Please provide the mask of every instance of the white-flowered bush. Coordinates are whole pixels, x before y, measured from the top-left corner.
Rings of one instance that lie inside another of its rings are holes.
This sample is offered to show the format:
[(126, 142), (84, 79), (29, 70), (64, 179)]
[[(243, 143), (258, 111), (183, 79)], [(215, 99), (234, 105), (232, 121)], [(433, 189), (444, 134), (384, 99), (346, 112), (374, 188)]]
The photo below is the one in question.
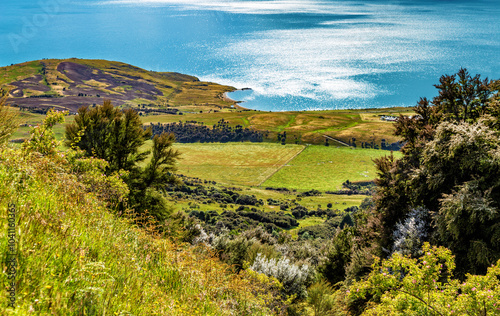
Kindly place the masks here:
[(396, 229), (393, 234), (394, 241), (392, 253), (399, 253), (406, 256), (408, 255), (413, 257), (417, 257), (421, 255), (421, 248), (427, 236), (426, 222), (426, 218), (428, 214), (428, 210), (422, 207), (419, 207), (412, 209), (403, 223), (399, 222), (396, 225)]
[(283, 284), (283, 290), (286, 295), (296, 295), (297, 298), (303, 298), (307, 297), (307, 287), (312, 284), (314, 276), (314, 269), (306, 264), (299, 266), (292, 264), (288, 258), (284, 257), (277, 259), (268, 259), (259, 253), (250, 269), (252, 270), (275, 278)]

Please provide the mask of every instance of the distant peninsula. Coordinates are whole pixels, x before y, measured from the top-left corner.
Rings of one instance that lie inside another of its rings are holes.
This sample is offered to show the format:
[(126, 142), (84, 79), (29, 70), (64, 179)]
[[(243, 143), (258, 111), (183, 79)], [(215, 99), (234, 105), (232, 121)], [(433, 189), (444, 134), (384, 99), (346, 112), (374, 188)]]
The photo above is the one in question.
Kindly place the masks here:
[(16, 64), (0, 68), (0, 92), (8, 95), (7, 103), (22, 108), (28, 108), (32, 110), (54, 108), (75, 113), (80, 106), (102, 104), (103, 99), (110, 99), (115, 106), (153, 106), (172, 107), (185, 106), (206, 107), (211, 109), (234, 108), (239, 108), (236, 102), (225, 97), (224, 93), (237, 90), (233, 87), (207, 82), (203, 82), (193, 76), (172, 72), (162, 72), (148, 71), (122, 62), (71, 58), (72, 59), (46, 59)]

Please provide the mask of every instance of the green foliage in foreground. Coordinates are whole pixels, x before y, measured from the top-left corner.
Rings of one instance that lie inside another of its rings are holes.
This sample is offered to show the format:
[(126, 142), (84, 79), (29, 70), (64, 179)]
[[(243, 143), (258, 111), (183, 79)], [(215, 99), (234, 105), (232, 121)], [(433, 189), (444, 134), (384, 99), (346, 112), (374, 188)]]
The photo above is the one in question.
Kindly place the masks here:
[[(21, 151), (1, 147), (0, 152), (0, 238), (2, 262), (2, 270), (6, 271), (8, 250), (7, 243), (7, 208), (9, 203), (14, 203), (16, 208), (16, 256), (17, 264), (15, 309), (7, 307), (7, 293), (4, 287), (0, 296), (0, 315), (7, 315), (208, 315), (271, 315), (274, 291), (280, 287), (268, 279), (251, 272), (243, 271), (238, 275), (234, 275), (228, 266), (215, 259), (213, 254), (203, 248), (193, 249), (172, 242), (155, 234), (153, 229), (139, 229), (127, 218), (119, 217), (106, 208), (106, 197), (113, 191), (117, 199), (122, 198), (127, 194), (125, 185), (119, 178), (110, 179), (104, 172), (106, 165), (105, 161), (89, 158), (80, 158), (72, 152), (44, 156), (34, 152), (25, 155)], [(1, 284), (7, 284), (9, 275), (3, 272), (0, 276)]]
[(423, 248), (424, 255), (418, 259), (414, 259), (395, 253), (390, 259), (382, 261), (378, 260), (374, 263), (372, 271), (366, 281), (356, 282), (347, 290), (347, 302), (353, 314), (372, 315), (500, 315), (500, 261), (488, 268), (486, 275), (467, 275), (466, 280), (462, 282), (452, 277), (455, 266), (454, 257), (448, 249), (442, 247), (430, 246), (427, 242)]

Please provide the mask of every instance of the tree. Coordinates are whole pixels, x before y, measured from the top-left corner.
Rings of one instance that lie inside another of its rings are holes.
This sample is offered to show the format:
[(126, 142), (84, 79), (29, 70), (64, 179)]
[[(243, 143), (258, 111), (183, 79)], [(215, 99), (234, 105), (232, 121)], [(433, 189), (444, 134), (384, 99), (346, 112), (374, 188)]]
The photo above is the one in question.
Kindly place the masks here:
[(440, 78), (440, 84), (434, 86), (440, 90), (438, 96), (432, 101), (437, 108), (437, 112), (444, 116), (445, 120), (466, 121), (473, 121), (486, 114), (487, 102), (491, 96), (492, 92), (490, 88), (491, 83), (487, 78), (482, 81), (479, 74), (473, 77), (463, 68), (453, 75), (445, 75)]
[(172, 211), (162, 193), (162, 186), (168, 183), (172, 183), (177, 180), (172, 173), (176, 170), (175, 163), (180, 155), (179, 151), (170, 148), (175, 141), (173, 134), (163, 134), (153, 136), (152, 155), (150, 161), (146, 167), (138, 172), (133, 172), (129, 174), (128, 181), (131, 190), (130, 199), (131, 206), (136, 209), (147, 210), (149, 214), (154, 216), (160, 222), (164, 222)]
[(173, 173), (175, 169), (175, 163), (179, 156), (179, 152), (171, 148), (176, 138), (171, 134), (156, 135), (153, 139), (152, 154), (149, 162), (144, 168), (138, 164), (145, 160), (151, 151), (140, 151), (146, 140), (150, 139), (152, 134), (150, 129), (143, 129), (141, 120), (137, 112), (131, 109), (122, 111), (113, 107), (110, 101), (104, 101), (103, 105), (90, 109), (86, 107), (80, 108), (73, 124), (66, 125), (66, 136), (68, 145), (77, 147), (84, 151), (86, 155), (100, 158), (109, 162), (108, 173), (125, 170), (123, 177), (129, 188), (129, 205), (139, 213), (147, 213), (155, 217), (160, 223), (165, 221), (172, 211), (162, 193), (162, 186), (175, 180)]
[(130, 170), (136, 167), (138, 163), (144, 161), (149, 152), (139, 152), (140, 147), (151, 137), (151, 129), (142, 129), (142, 123), (138, 114), (135, 110), (131, 109), (124, 110), (123, 112), (113, 106), (109, 100), (105, 100), (102, 106), (98, 106), (94, 108), (84, 107), (79, 108), (73, 124), (66, 125), (66, 144), (69, 146), (76, 146), (85, 151), (88, 156), (92, 156), (103, 159), (109, 162), (109, 172), (120, 170)]
[(163, 134), (153, 136), (153, 153), (149, 164), (146, 166), (144, 174), (144, 184), (148, 187), (157, 187), (167, 182), (172, 182), (174, 181), (172, 172), (175, 171), (174, 165), (180, 154), (179, 152), (171, 148), (173, 143), (175, 142), (175, 138), (173, 134), (169, 134), (163, 133)]
[(428, 143), (423, 152), (422, 160), (422, 167), (414, 173), (416, 177), (422, 179), (428, 199), (427, 203), (436, 211), (433, 216), (434, 224), (437, 228), (434, 234), (435, 241), (451, 249), (457, 257), (457, 272), (485, 273), (487, 267), (500, 258), (500, 154), (499, 133), (486, 126), (482, 121), (471, 124), (464, 122), (457, 124), (445, 122), (438, 126), (434, 140)]
[(350, 261), (351, 257), (354, 238), (353, 233), (353, 228), (347, 227), (344, 229), (337, 231), (328, 248), (326, 256), (327, 259), (319, 269), (322, 274), (331, 284), (335, 285), (345, 279), (346, 275), (346, 268)]
[(479, 75), (472, 77), (464, 68), (456, 74), (442, 76), (438, 85), (439, 93), (432, 101), (422, 98), (414, 109), (417, 115), (410, 117), (400, 116), (395, 125), (395, 135), (402, 137), (405, 143), (402, 149), (403, 156), (400, 160), (390, 156), (375, 160), (378, 171), (377, 192), (374, 198), (375, 206), (372, 216), (376, 216), (380, 223), (380, 238), (376, 241), (381, 249), (391, 249), (394, 242), (394, 233), (397, 224), (405, 221), (411, 209), (423, 207), (427, 210), (435, 229), (429, 233), (429, 240), (450, 248), (457, 256), (457, 271), (462, 278), (465, 272), (485, 272), (487, 266), (500, 257), (500, 243), (496, 235), (500, 233), (494, 223), (499, 221), (500, 195), (499, 125), (499, 81), (482, 80)]

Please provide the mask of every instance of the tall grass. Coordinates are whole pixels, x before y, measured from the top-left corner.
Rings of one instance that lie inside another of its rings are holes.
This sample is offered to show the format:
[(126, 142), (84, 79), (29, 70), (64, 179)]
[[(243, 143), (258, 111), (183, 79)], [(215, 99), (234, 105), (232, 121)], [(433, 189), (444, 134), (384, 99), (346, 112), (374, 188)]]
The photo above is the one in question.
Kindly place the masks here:
[(16, 112), (12, 111), (6, 104), (6, 97), (2, 97), (0, 100), (0, 145), (8, 141), (11, 135), (19, 126), (19, 121)]
[(217, 260), (211, 252), (202, 248), (192, 248), (161, 237), (151, 228), (137, 228), (131, 220), (113, 213), (91, 188), (80, 181), (61, 153), (51, 158), (35, 155), (23, 156), (19, 150), (0, 147), (0, 240), (3, 263), (2, 284), (6, 284), (8, 276), (5, 272), (7, 252), (7, 207), (10, 202), (15, 203), (17, 210), (17, 253), (16, 300), (15, 309), (7, 307), (7, 295), (0, 295), (0, 315), (182, 315), (272, 315), (271, 305), (276, 302), (271, 290), (273, 283), (247, 272), (237, 275), (233, 274), (230, 267)]

